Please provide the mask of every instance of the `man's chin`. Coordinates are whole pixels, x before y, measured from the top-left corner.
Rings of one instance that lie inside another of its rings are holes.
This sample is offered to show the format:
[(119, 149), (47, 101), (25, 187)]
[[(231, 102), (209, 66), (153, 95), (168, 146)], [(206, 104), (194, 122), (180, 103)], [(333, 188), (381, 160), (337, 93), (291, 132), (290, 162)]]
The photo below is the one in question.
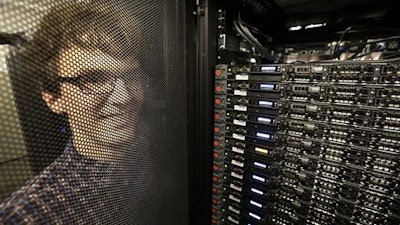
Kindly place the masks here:
[(120, 129), (116, 129), (108, 126), (104, 127), (97, 127), (90, 132), (83, 132), (74, 135), (74, 145), (77, 151), (91, 158), (107, 160), (108, 159), (114, 159), (123, 157), (126, 155), (126, 151), (132, 151), (132, 147), (136, 144), (135, 137), (135, 131), (134, 126), (129, 126), (129, 125)]

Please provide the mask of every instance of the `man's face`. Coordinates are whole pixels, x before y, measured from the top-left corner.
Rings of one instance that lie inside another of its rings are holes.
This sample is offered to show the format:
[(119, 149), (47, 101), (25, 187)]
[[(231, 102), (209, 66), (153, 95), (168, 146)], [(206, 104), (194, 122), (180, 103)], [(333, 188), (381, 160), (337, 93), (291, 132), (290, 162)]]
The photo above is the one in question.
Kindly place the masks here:
[(143, 76), (139, 76), (140, 72), (139, 63), (134, 59), (118, 59), (113, 57), (98, 50), (90, 51), (76, 46), (72, 46), (61, 51), (59, 56), (58, 67), (58, 76), (64, 78), (72, 78), (83, 77), (86, 79), (80, 79), (82, 86), (82, 80), (89, 82), (96, 82), (97, 76), (108, 76), (112, 82), (112, 86), (111, 90), (104, 93), (91, 93), (83, 93), (82, 89), (77, 84), (68, 82), (62, 82), (60, 86), (61, 94), (57, 97), (51, 96), (54, 101), (49, 101), (44, 97), (50, 108), (57, 113), (66, 113), (68, 117), (73, 136), (73, 143), (78, 152), (93, 158), (104, 159), (118, 157), (118, 146), (129, 143), (133, 138), (137, 121), (144, 98), (143, 87)]

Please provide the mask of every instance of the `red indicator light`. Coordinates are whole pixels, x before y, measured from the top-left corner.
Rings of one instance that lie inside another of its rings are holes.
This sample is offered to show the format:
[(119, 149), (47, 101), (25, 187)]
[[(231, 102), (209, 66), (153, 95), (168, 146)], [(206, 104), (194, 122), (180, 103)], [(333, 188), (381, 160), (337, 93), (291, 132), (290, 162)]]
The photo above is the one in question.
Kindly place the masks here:
[(221, 103), (221, 100), (219, 99), (215, 99), (215, 104), (217, 104), (217, 105)]
[(212, 208), (212, 214), (216, 214), (217, 212), (218, 211), (214, 208)]
[(217, 200), (214, 198), (212, 198), (212, 202), (213, 204), (217, 204)]
[(214, 146), (218, 146), (219, 144), (220, 143), (216, 140), (214, 140)]
[(219, 114), (215, 114), (215, 120), (219, 120), (220, 119), (220, 115)]
[(212, 218), (212, 224), (216, 224), (217, 223), (216, 219)]
[(218, 191), (217, 188), (213, 187), (212, 190), (213, 193), (216, 193)]
[(218, 170), (218, 166), (216, 165), (213, 166), (214, 171), (217, 171)]
[(214, 158), (218, 158), (219, 156), (217, 152), (214, 152)]
[(218, 133), (220, 132), (220, 128), (219, 127), (215, 127), (214, 130), (217, 134)]
[(217, 182), (218, 180), (219, 179), (215, 176), (213, 176), (213, 182)]
[(216, 87), (216, 92), (221, 92), (221, 87), (219, 86)]
[(216, 70), (215, 71), (215, 75), (217, 76), (221, 76), (221, 71), (222, 70), (218, 69)]

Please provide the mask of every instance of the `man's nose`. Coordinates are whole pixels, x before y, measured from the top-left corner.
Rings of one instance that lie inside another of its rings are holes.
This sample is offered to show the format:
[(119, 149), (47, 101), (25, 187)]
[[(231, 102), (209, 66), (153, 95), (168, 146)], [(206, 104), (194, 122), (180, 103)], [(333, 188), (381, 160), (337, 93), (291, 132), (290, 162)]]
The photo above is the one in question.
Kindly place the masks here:
[(110, 99), (109, 99), (111, 103), (118, 103), (123, 104), (128, 102), (131, 96), (124, 80), (120, 78), (116, 78), (113, 91), (111, 94)]

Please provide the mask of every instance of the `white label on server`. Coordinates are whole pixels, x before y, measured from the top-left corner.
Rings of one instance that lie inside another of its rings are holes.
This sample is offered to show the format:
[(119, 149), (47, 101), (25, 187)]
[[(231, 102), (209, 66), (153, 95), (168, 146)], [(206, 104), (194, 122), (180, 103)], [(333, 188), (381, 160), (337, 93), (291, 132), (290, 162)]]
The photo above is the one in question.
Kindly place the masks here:
[(264, 192), (261, 191), (257, 189), (253, 188), (251, 188), (251, 191), (260, 195), (264, 195)]
[(242, 188), (237, 186), (233, 184), (230, 184), (230, 188), (234, 189), (241, 192), (242, 190)]
[(243, 149), (236, 147), (232, 147), (232, 151), (237, 153), (244, 154), (244, 149)]
[(249, 78), (249, 76), (247, 75), (241, 75), (239, 74), (235, 76), (235, 79), (238, 80), (248, 80)]
[(261, 66), (260, 68), (262, 72), (275, 72), (277, 71), (277, 67), (275, 66)]
[(239, 224), (239, 222), (240, 221), (236, 220), (230, 216), (228, 216), (228, 220), (236, 224)]
[(255, 147), (255, 151), (260, 153), (267, 154), (270, 152), (266, 149), (258, 147)]
[(270, 84), (260, 84), (260, 89), (264, 89), (273, 90), (275, 86), (276, 85)]
[(256, 162), (254, 162), (254, 165), (265, 169), (266, 167), (267, 169), (267, 165), (262, 163)]
[(256, 136), (259, 137), (267, 139), (270, 139), (271, 136), (268, 134), (263, 133), (259, 132), (258, 133), (257, 131)]
[(318, 87), (308, 87), (308, 92), (315, 93), (319, 93), (320, 91), (320, 87), (316, 86)]
[(246, 121), (234, 119), (233, 122), (233, 124), (241, 126), (246, 126)]
[(244, 163), (242, 163), (236, 160), (231, 160), (231, 162), (232, 164), (240, 167), (244, 167)]
[(240, 199), (232, 195), (229, 195), (229, 199), (230, 199), (239, 203), (240, 203)]
[(254, 205), (260, 208), (262, 208), (262, 204), (259, 203), (252, 200), (250, 200), (250, 204)]
[(231, 206), (229, 206), (228, 209), (233, 212), (237, 214), (240, 214), (240, 210), (236, 209)]
[(269, 101), (259, 101), (259, 105), (263, 106), (267, 106), (272, 107), (273, 106), (273, 102)]
[(239, 179), (243, 179), (243, 175), (241, 175), (235, 172), (231, 172), (231, 176), (235, 177)]
[(239, 111), (247, 111), (247, 106), (238, 105), (234, 105), (234, 110)]
[(233, 133), (232, 136), (234, 139), (243, 140), (245, 140), (245, 136), (241, 134), (239, 134)]
[(241, 90), (234, 90), (234, 95), (243, 96), (247, 96), (247, 91)]
[(264, 182), (265, 182), (265, 178), (255, 175), (252, 175), (252, 178), (259, 181)]
[(253, 213), (249, 212), (249, 215), (254, 218), (258, 220), (261, 220), (261, 217)]
[(257, 121), (259, 122), (266, 123), (270, 123), (273, 121), (269, 118), (263, 117), (257, 117)]

